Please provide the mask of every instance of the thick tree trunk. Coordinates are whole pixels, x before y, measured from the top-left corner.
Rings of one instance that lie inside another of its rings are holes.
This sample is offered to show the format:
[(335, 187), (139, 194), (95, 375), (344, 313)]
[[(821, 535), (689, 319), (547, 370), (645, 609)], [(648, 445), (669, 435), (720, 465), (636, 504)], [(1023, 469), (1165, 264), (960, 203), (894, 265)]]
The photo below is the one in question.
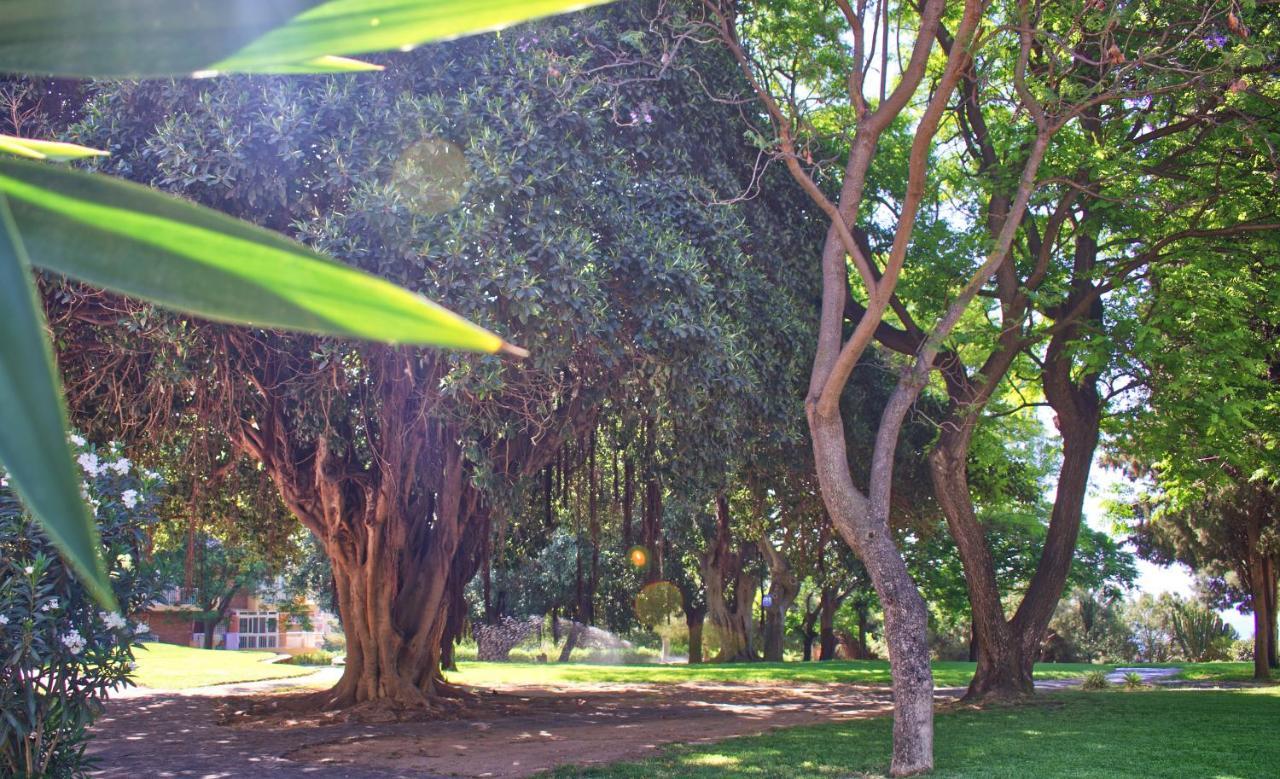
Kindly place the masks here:
[(707, 613), (719, 639), (720, 649), (715, 662), (753, 661), (757, 659), (753, 642), (752, 607), (756, 582), (747, 569), (746, 563), (752, 546), (745, 544), (733, 549), (728, 500), (722, 496), (717, 498), (717, 533), (702, 560), (702, 578), (706, 589)]
[[(340, 605), (347, 638), (347, 653), (343, 676), (330, 694), (328, 707), (339, 708), (374, 701), (386, 701), (409, 706), (428, 706), (439, 693), (438, 686), (443, 680), (440, 672), (441, 642), (445, 621), (439, 617), (448, 606), (438, 595), (422, 605), (422, 612), (432, 611), (421, 628), (399, 622), (395, 616), (397, 598), (391, 592), (399, 586), (395, 574), (378, 561), (358, 562), (333, 555), (331, 559), (340, 590)], [(427, 591), (443, 592), (446, 577), (442, 571), (425, 573)]]
[[(750, 596), (743, 598), (743, 593), (753, 591), (755, 579), (742, 569), (741, 563), (735, 566), (712, 560), (704, 568), (703, 578), (706, 585), (708, 609), (707, 617), (715, 629), (720, 647), (716, 662), (751, 662), (757, 659), (754, 646)], [(734, 589), (732, 595), (726, 592), (730, 583)]]
[[(460, 433), (449, 421), (433, 416), (445, 363), (425, 359), (421, 351), (372, 345), (360, 351), (369, 371), (359, 414), (333, 417), (321, 413), (325, 426), (300, 425), (289, 410), (292, 363), (272, 357), (259, 360), (257, 346), (234, 350), (244, 362), (228, 366), (228, 384), (250, 384), (252, 390), (239, 395), (239, 414), (227, 431), (238, 450), (259, 460), (278, 488), (282, 500), (323, 545), (331, 562), (339, 612), (347, 639), (347, 661), (339, 683), (323, 697), (323, 705), (334, 708), (367, 703), (432, 707), (440, 697), (456, 697), (456, 690), (442, 680), (441, 649), (462, 590), (477, 568), (489, 527), (488, 510), (479, 489), (471, 484)], [(535, 439), (516, 435), (504, 437), (489, 449), (496, 477), (512, 480), (534, 476), (549, 466), (567, 439), (593, 427), (596, 412), (584, 394), (575, 396), (557, 409), (549, 427)], [(544, 489), (552, 486), (552, 478), (544, 478)]]
[(770, 662), (782, 662), (785, 648), (785, 625), (786, 615), (799, 595), (800, 583), (785, 556), (776, 550), (768, 539), (761, 538), (758, 545), (768, 564), (770, 575), (770, 588), (769, 592), (771, 603), (765, 610), (765, 619), (763, 641), (764, 660)]
[[(340, 609), (347, 640), (347, 655), (343, 675), (326, 699), (328, 708), (340, 708), (368, 702), (381, 702), (403, 707), (429, 707), (454, 693), (441, 674), (441, 651), (451, 609), (466, 578), (453, 568), (475, 563), (456, 559), (480, 548), (463, 537), (467, 531), (488, 532), (476, 505), (476, 493), (465, 490), (461, 449), (455, 445), (446, 445), (439, 491), (427, 502), (425, 512), (433, 521), (412, 520), (389, 498), (353, 504), (341, 485), (322, 481), (320, 491), (326, 517), (321, 529), (333, 529), (323, 537), (338, 587)], [(327, 452), (323, 443), (317, 456), (322, 471)], [(362, 520), (351, 515), (358, 508), (364, 510)]]

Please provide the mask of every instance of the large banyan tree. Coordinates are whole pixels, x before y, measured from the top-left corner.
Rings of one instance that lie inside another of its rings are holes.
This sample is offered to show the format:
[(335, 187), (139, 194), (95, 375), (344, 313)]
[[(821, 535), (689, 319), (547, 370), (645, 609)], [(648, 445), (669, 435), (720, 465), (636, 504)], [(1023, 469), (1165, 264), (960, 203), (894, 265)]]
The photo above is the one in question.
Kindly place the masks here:
[(509, 519), (522, 491), (566, 443), (588, 432), (608, 397), (677, 365), (686, 381), (752, 380), (751, 354), (744, 329), (795, 307), (769, 273), (807, 219), (775, 198), (714, 205), (711, 192), (747, 192), (756, 153), (742, 139), (737, 108), (707, 99), (707, 72), (737, 77), (731, 62), (702, 62), (696, 79), (676, 63), (681, 57), (720, 57), (713, 49), (662, 50), (648, 38), (642, 10), (613, 9), (385, 57), (386, 72), (323, 78), (238, 78), (179, 83), (125, 83), (96, 85), (70, 137), (113, 152), (104, 169), (282, 231), (347, 262), (429, 295), (532, 351), (528, 360), (453, 354), (238, 328), (167, 315), (89, 290), (48, 283), (46, 299), (73, 405), (145, 441), (181, 429), (203, 431), (229, 452), (255, 460), (293, 513), (319, 540), (331, 560), (349, 650), (344, 675), (323, 703), (336, 707), (376, 700), (419, 707), (451, 693), (440, 672), (441, 649), (461, 629), (463, 589), (480, 564), (492, 528)]

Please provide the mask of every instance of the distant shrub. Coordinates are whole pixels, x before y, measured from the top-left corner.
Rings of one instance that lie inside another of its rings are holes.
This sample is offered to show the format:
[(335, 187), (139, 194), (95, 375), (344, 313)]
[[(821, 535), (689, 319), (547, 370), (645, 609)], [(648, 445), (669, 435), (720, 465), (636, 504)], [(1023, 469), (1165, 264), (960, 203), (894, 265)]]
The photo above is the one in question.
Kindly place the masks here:
[(287, 662), (290, 664), (308, 666), (325, 666), (332, 665), (335, 655), (331, 652), (323, 650), (313, 650), (293, 655)]
[(1229, 658), (1234, 661), (1245, 662), (1251, 662), (1253, 658), (1254, 645), (1252, 639), (1238, 639), (1233, 641), (1228, 651)]
[(329, 634), (324, 637), (322, 644), (322, 649), (329, 652), (342, 653), (346, 651), (347, 642), (344, 634), (338, 633), (334, 634)]
[(1082, 684), (1082, 689), (1089, 690), (1100, 690), (1110, 688), (1110, 682), (1107, 680), (1106, 673), (1102, 671), (1091, 671), (1085, 675)]
[(1141, 674), (1132, 671), (1125, 674), (1123, 678), (1123, 685), (1126, 690), (1135, 690), (1147, 686)]

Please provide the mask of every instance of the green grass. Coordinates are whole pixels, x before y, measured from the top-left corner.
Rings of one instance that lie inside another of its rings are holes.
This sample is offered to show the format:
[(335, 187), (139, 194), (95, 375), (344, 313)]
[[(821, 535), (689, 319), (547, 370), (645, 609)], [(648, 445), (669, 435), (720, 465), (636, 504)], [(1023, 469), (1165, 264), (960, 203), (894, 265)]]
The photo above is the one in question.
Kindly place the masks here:
[(1205, 662), (1207, 663), (1188, 664), (1182, 665), (1183, 671), (1175, 678), (1193, 681), (1229, 682), (1253, 682), (1254, 666), (1252, 662)]
[[(1280, 740), (1274, 738), (1274, 725), (1280, 721), (1280, 687), (1233, 690), (1155, 690), (1136, 692), (1059, 692), (1023, 707), (955, 711), (937, 716), (935, 739), (936, 778), (1071, 777), (1078, 779), (1100, 779), (1122, 776), (1161, 777), (1215, 777), (1219, 779), (1257, 779), (1275, 777), (1280, 760)], [(588, 769), (560, 769), (557, 777), (608, 777), (616, 779), (743, 777), (878, 777), (886, 775), (891, 747), (890, 718), (879, 717), (847, 723), (780, 730), (762, 736), (733, 739), (710, 745), (672, 747), (652, 759)]]
[(135, 660), (138, 666), (133, 676), (138, 685), (158, 689), (180, 689), (221, 684), (298, 676), (314, 673), (317, 669), (269, 662), (275, 655), (269, 652), (206, 650), (161, 643), (148, 643), (135, 651)]
[[(459, 662), (459, 672), (448, 674), (451, 681), (480, 687), (513, 684), (538, 684), (561, 685), (580, 683), (656, 684), (695, 681), (890, 684), (889, 664), (885, 661), (834, 661), (830, 662), (757, 663), (720, 665), (659, 665), (655, 664), (619, 665)], [(969, 683), (975, 668), (974, 663), (945, 661), (933, 663), (935, 685), (941, 687), (962, 687)], [(1040, 664), (1036, 669), (1037, 679), (1079, 678), (1091, 670), (1109, 670), (1114, 666), (1063, 664)]]

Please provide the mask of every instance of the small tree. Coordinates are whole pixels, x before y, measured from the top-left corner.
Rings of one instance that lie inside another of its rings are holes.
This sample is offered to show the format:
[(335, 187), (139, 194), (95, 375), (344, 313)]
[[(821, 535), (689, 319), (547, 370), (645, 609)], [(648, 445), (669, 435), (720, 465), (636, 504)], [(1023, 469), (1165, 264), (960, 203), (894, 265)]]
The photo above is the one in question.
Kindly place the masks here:
[(1171, 608), (1169, 616), (1172, 635), (1183, 656), (1190, 662), (1203, 662), (1225, 659), (1232, 644), (1237, 637), (1234, 629), (1225, 623), (1215, 611), (1200, 603), (1183, 601), (1177, 603)]

